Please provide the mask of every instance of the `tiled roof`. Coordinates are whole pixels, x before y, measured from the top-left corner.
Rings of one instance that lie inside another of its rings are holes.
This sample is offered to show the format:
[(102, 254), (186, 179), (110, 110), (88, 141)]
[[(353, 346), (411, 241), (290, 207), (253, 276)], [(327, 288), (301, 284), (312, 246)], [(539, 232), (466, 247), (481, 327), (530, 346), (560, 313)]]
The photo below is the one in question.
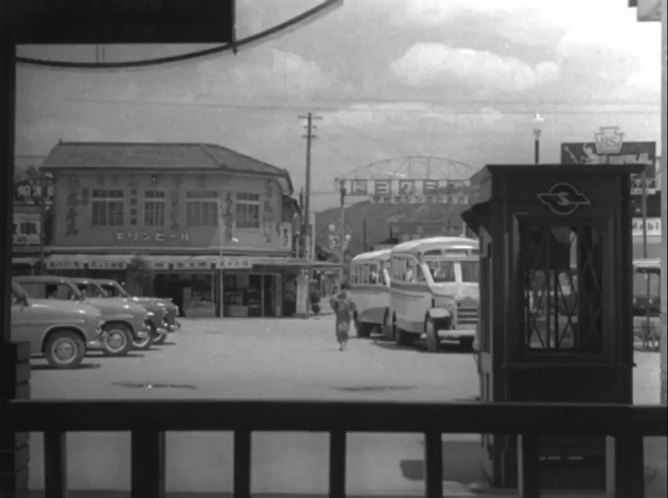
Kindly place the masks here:
[(219, 145), (196, 143), (185, 143), (79, 142), (61, 142), (52, 149), (41, 167), (48, 169), (92, 168), (109, 169), (114, 168), (127, 169), (206, 169), (288, 176), (288, 171), (263, 162)]

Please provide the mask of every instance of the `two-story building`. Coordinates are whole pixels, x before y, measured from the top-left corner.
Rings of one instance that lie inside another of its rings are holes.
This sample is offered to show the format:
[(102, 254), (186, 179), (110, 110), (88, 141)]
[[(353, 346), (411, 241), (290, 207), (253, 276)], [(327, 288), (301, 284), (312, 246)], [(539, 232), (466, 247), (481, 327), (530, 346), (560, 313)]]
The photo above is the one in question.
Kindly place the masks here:
[(54, 210), (51, 242), (48, 247), (47, 269), (52, 272), (112, 278), (125, 282), (128, 265), (138, 255), (154, 273), (154, 291), (158, 296), (171, 297), (190, 316), (220, 316), (221, 306), (224, 316), (281, 316), (293, 312), (297, 278), (306, 263), (293, 256), (293, 224), (299, 209), (293, 197), (293, 186), (287, 171), (218, 145), (195, 143), (86, 143), (62, 142), (54, 147), (41, 168), (54, 176)]

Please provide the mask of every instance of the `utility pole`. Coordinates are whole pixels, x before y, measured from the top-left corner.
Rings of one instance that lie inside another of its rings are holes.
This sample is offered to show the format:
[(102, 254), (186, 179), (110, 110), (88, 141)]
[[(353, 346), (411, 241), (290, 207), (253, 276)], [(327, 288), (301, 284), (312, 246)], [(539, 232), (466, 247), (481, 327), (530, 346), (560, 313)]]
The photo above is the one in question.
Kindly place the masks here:
[(340, 249), (341, 275), (341, 283), (343, 283), (345, 279), (345, 274), (344, 270), (345, 264), (345, 248), (344, 244), (345, 238), (345, 197), (347, 193), (345, 186), (345, 180), (340, 178), (339, 182), (340, 204), (340, 233), (339, 237)]
[(41, 170), (39, 175), (40, 197), (40, 205), (39, 250), (39, 275), (44, 275), (46, 271), (45, 260), (45, 250), (46, 236), (45, 232), (46, 226), (46, 206), (48, 194), (48, 185), (46, 175)]
[(317, 128), (313, 124), (313, 120), (318, 120), (323, 118), (314, 115), (310, 112), (305, 116), (299, 116), (300, 119), (306, 119), (307, 123), (305, 127), (307, 130), (305, 137), (307, 141), (306, 154), (306, 166), (305, 185), (304, 206), (302, 224), (302, 247), (305, 255), (308, 247), (310, 247), (309, 240), (314, 235), (310, 233), (310, 206), (311, 184), (311, 162), (312, 140), (317, 137), (313, 133), (313, 129)]

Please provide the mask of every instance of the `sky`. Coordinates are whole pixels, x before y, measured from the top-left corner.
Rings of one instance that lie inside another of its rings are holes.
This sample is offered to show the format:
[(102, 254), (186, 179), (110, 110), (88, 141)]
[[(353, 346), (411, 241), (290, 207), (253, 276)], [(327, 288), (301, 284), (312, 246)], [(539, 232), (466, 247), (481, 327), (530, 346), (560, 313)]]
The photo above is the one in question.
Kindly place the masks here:
[[(338, 204), (333, 179), (349, 176), (376, 162), (390, 159), (389, 169), (411, 155), (448, 158), (468, 166), (472, 174), (487, 163), (532, 163), (534, 142), (531, 122), (536, 113), (542, 115), (541, 162), (559, 162), (560, 143), (590, 141), (601, 126), (619, 126), (627, 141), (656, 141), (660, 151), (661, 37), (660, 23), (639, 23), (627, 0), (345, 0), (342, 6), (314, 22), (275, 39), (232, 54), (180, 64), (128, 71), (55, 70), (25, 65), (18, 66), (16, 155), (45, 155), (59, 141), (103, 141), (202, 142), (220, 144), (289, 170), (297, 189), (304, 185), (306, 145), (303, 116), (310, 111), (318, 117), (312, 151), (312, 207), (317, 210)], [(319, 0), (238, 0), (237, 37), (241, 39), (293, 17), (318, 4)], [(104, 55), (106, 61), (133, 60), (185, 51), (194, 47), (136, 46), (105, 46)], [(19, 55), (93, 62), (95, 47), (26, 47), (19, 48)]]

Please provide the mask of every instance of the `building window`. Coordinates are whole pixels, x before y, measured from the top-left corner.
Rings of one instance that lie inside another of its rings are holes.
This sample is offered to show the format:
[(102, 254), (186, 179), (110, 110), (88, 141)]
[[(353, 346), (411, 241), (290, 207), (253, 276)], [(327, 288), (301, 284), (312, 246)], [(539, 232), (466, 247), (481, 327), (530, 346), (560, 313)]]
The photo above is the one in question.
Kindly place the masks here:
[(252, 193), (236, 193), (236, 228), (260, 228), (260, 195)]
[(92, 225), (97, 226), (122, 226), (124, 223), (124, 195), (122, 190), (92, 190)]
[(192, 227), (203, 226), (218, 226), (218, 200), (216, 191), (190, 191), (186, 193), (187, 203), (187, 225)]
[(144, 225), (147, 226), (162, 227), (165, 223), (165, 191), (145, 191), (144, 210)]

